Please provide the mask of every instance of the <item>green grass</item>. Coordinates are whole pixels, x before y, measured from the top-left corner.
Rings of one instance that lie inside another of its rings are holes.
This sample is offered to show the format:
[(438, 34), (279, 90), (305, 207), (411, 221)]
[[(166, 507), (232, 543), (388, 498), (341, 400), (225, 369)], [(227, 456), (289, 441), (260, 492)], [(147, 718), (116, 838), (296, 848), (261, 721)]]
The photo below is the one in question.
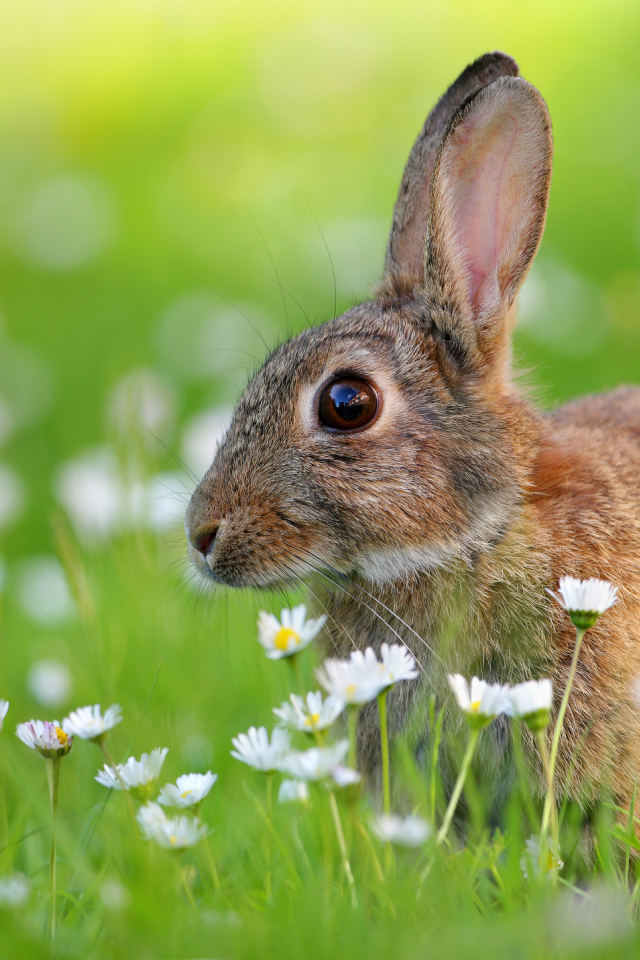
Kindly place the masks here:
[[(549, 102), (557, 152), (548, 225), (516, 342), (516, 357), (544, 404), (640, 379), (640, 269), (638, 216), (639, 10), (624, 0), (506, 2), (343, 0), (137, 3), (24, 0), (0, 10), (0, 407), (12, 412), (13, 432), (0, 435), (0, 456), (24, 485), (24, 511), (0, 528), (3, 587), (0, 593), (0, 696), (12, 701), (0, 742), (0, 877), (16, 868), (32, 878), (33, 891), (26, 909), (0, 912), (0, 957), (44, 957), (48, 906), (49, 809), (44, 763), (13, 736), (15, 722), (49, 714), (26, 682), (32, 663), (49, 657), (68, 665), (74, 683), (57, 716), (83, 703), (122, 703), (125, 719), (109, 740), (117, 758), (168, 745), (164, 776), (212, 768), (220, 777), (203, 809), (223, 888), (214, 892), (204, 848), (183, 857), (198, 909), (190, 905), (173, 858), (134, 838), (122, 796), (109, 796), (93, 779), (102, 757), (92, 744), (77, 743), (62, 767), (59, 842), (59, 957), (460, 957), (637, 956), (638, 935), (625, 919), (632, 909), (624, 880), (624, 846), (613, 838), (612, 813), (604, 806), (592, 815), (597, 840), (593, 897), (581, 913), (571, 892), (533, 889), (520, 875), (520, 853), (541, 812), (523, 790), (513, 793), (499, 841), (487, 831), (481, 771), (472, 776), (466, 795), (471, 820), (468, 844), (441, 855), (418, 892), (425, 854), (398, 854), (382, 885), (356, 834), (351, 839), (359, 906), (352, 910), (334, 839), (329, 857), (322, 848), (327, 799), (320, 792), (310, 812), (275, 806), (275, 826), (284, 850), (272, 843), (273, 902), (265, 903), (266, 835), (255, 801), (264, 804), (264, 781), (229, 757), (230, 738), (253, 723), (271, 725), (271, 710), (290, 692), (288, 669), (266, 661), (254, 637), (257, 610), (277, 600), (245, 594), (198, 595), (185, 583), (181, 527), (159, 538), (138, 530), (89, 546), (77, 545), (55, 495), (59, 465), (99, 444), (118, 445), (108, 413), (113, 388), (133, 369), (153, 369), (176, 394), (174, 419), (145, 452), (144, 475), (176, 469), (165, 444), (182, 456), (185, 429), (194, 413), (232, 401), (254, 363), (280, 338), (334, 313), (334, 280), (317, 219), (334, 261), (338, 311), (363, 297), (379, 273), (393, 201), (413, 138), (433, 102), (468, 61), (496, 47), (513, 54)], [(81, 592), (81, 613), (49, 623), (27, 615), (20, 600), (22, 563), (41, 554), (61, 556)], [(106, 216), (95, 252), (65, 266), (55, 258), (84, 236), (68, 206), (42, 220), (42, 202), (61, 181), (84, 185)], [(393, 779), (426, 816), (430, 814), (429, 776), (396, 744)], [(565, 877), (588, 880), (579, 810), (570, 807), (565, 816)], [(309, 651), (302, 665), (311, 684), (314, 657)], [(186, 302), (200, 304), (200, 314), (179, 313)]]

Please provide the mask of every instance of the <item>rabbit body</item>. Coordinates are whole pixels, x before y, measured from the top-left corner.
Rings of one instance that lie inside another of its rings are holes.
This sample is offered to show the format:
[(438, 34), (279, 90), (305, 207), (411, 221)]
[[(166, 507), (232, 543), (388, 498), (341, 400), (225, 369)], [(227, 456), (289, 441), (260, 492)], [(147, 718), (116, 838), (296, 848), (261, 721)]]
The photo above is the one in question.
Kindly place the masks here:
[[(489, 54), (467, 68), (432, 111), (412, 151), (398, 196), (382, 282), (373, 299), (279, 346), (247, 385), (211, 467), (193, 495), (186, 521), (191, 557), (205, 578), (235, 587), (267, 587), (306, 578), (318, 609), (327, 611), (326, 653), (344, 658), (354, 649), (398, 639), (411, 649), (422, 669), (419, 680), (397, 685), (389, 695), (390, 732), (410, 729), (418, 750), (426, 743), (429, 694), (449, 703), (444, 675), (451, 671), (507, 682), (551, 675), (558, 703), (576, 641), (574, 627), (549, 592), (563, 575), (607, 578), (619, 588), (620, 600), (586, 635), (561, 741), (558, 776), (576, 795), (613, 786), (619, 799), (627, 798), (640, 770), (640, 388), (627, 388), (567, 405), (547, 415), (538, 412), (512, 376), (510, 346), (517, 293), (539, 244), (544, 224), (551, 169), (551, 133), (546, 107), (536, 90), (518, 76), (515, 62), (501, 54)], [(357, 392), (360, 382), (365, 393), (353, 393), (354, 410), (376, 409), (362, 427), (327, 426), (321, 410), (334, 385)], [(361, 710), (358, 733), (359, 761), (375, 781), (379, 765), (376, 704)], [(486, 736), (486, 770), (503, 776), (508, 727), (496, 721)]]

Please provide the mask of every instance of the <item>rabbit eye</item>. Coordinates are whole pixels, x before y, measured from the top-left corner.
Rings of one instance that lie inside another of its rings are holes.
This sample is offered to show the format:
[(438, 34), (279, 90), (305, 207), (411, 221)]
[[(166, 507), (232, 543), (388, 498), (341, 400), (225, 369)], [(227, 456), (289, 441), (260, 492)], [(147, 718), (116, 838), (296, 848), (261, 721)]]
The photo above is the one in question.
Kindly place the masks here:
[(331, 430), (350, 431), (359, 429), (367, 425), (375, 418), (379, 405), (378, 397), (373, 387), (362, 380), (350, 378), (341, 378), (329, 383), (323, 390), (319, 398), (318, 413), (320, 422)]

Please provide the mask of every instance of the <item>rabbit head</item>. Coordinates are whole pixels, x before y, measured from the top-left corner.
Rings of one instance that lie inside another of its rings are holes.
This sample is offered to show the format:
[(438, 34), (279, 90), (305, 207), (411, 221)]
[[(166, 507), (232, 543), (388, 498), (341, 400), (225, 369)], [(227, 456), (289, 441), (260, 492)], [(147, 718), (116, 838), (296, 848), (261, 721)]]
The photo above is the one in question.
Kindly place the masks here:
[(510, 57), (489, 53), (466, 69), (431, 112), (410, 156), (396, 203), (382, 282), (373, 299), (320, 326), (306, 330), (274, 350), (239, 399), (230, 426), (188, 508), (186, 526), (191, 557), (203, 576), (233, 586), (271, 586), (324, 567), (383, 583), (469, 555), (506, 529), (521, 497), (526, 409), (510, 382), (510, 336), (516, 296), (541, 240), (549, 189), (552, 151), (550, 123), (545, 103), (533, 86), (517, 76), (517, 67)]

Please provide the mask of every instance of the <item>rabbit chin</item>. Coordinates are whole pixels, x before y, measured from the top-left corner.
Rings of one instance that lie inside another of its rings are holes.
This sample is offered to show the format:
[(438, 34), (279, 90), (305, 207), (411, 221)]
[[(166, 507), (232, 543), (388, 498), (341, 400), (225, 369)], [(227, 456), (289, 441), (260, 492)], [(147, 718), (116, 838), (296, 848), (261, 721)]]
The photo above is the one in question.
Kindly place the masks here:
[(459, 554), (459, 549), (443, 545), (432, 545), (427, 546), (393, 547), (371, 550), (359, 557), (354, 571), (372, 584), (382, 585), (407, 578), (416, 573), (430, 571), (445, 566)]

